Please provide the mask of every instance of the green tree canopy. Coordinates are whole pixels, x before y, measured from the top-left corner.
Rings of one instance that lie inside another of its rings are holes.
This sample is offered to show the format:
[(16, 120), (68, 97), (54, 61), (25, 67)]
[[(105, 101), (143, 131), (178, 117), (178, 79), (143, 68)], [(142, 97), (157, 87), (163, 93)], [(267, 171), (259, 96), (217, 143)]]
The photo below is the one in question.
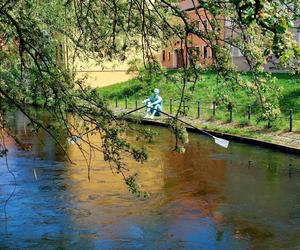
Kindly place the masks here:
[[(167, 46), (172, 38), (179, 39), (182, 48), (188, 47), (191, 33), (206, 41), (212, 51), (214, 63), (212, 67), (218, 74), (216, 98), (220, 101), (229, 102), (231, 93), (235, 88), (240, 88), (256, 96), (261, 108), (262, 118), (271, 121), (277, 117), (280, 111), (277, 105), (278, 91), (273, 88), (271, 75), (262, 74), (264, 65), (269, 55), (273, 54), (278, 58), (280, 66), (295, 73), (299, 72), (299, 56), (300, 50), (290, 29), (297, 29), (296, 22), (300, 15), (298, 0), (290, 1), (245, 0), (207, 1), (190, 0), (200, 22), (204, 21), (198, 12), (201, 10), (212, 15), (208, 20), (211, 29), (199, 30), (189, 19), (187, 13), (178, 7), (178, 2), (174, 0), (64, 0), (53, 0), (49, 1), (37, 0), (1, 0), (0, 5), (0, 37), (1, 41), (0, 60), (0, 91), (2, 103), (8, 103), (18, 108), (29, 118), (36, 130), (44, 129), (56, 139), (62, 132), (67, 137), (78, 136), (93, 129), (99, 132), (103, 143), (101, 149), (90, 143), (91, 147), (103, 153), (105, 159), (111, 163), (117, 173), (121, 173), (133, 192), (138, 189), (133, 183), (134, 176), (126, 177), (122, 154), (129, 154), (140, 162), (148, 158), (143, 150), (134, 148), (119, 136), (126, 128), (123, 121), (114, 115), (103, 98), (95, 91), (74, 78), (71, 69), (62, 63), (61, 47), (68, 43), (72, 54), (70, 58), (92, 58), (100, 62), (113, 59), (125, 60), (129, 51), (135, 49), (142, 52), (144, 67), (151, 72), (159, 69), (155, 56), (163, 46)], [(185, 62), (181, 71), (181, 102), (187, 93), (186, 86), (195, 82), (203, 69), (193, 60), (189, 68)], [(45, 106), (50, 116), (60, 125), (46, 124), (35, 118), (29, 105), (23, 105), (36, 99), (41, 95), (46, 101)], [(240, 49), (251, 71), (251, 79), (242, 81), (231, 59), (231, 46)], [(4, 115), (5, 110), (1, 104), (2, 128), (7, 130)], [(224, 21), (227, 25), (228, 35), (224, 36)], [(59, 143), (63, 149), (67, 146), (63, 143)], [(187, 54), (181, 55), (187, 59)]]

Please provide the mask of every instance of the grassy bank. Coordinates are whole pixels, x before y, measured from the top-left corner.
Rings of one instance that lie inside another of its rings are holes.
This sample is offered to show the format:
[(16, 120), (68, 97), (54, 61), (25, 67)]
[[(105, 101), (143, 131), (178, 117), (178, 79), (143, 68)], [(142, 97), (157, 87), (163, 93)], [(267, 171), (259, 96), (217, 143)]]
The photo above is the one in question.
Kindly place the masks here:
[[(220, 105), (216, 107), (215, 116), (213, 116), (213, 102), (218, 91), (216, 85), (216, 74), (213, 72), (205, 72), (195, 84), (196, 85), (188, 84), (188, 88), (189, 96), (186, 102), (186, 115), (192, 119), (198, 118), (198, 99), (200, 99), (200, 120), (207, 122), (214, 121), (214, 124), (218, 124), (217, 129), (222, 127), (227, 127), (226, 130), (230, 129), (234, 129), (234, 133), (239, 133), (240, 128), (251, 128), (253, 132), (253, 126), (264, 131), (267, 126), (267, 122), (257, 122), (258, 112), (258, 108), (255, 102), (255, 97), (251, 95), (247, 95), (244, 91), (236, 89), (231, 94), (233, 99), (234, 105), (232, 112), (232, 122), (230, 119), (230, 113), (227, 106)], [(112, 106), (115, 106), (115, 99), (118, 98), (118, 106), (125, 108), (125, 95), (128, 99), (128, 108), (134, 108), (137, 101), (138, 107), (143, 100), (151, 94), (154, 87), (159, 88), (164, 99), (164, 110), (169, 112), (170, 106), (170, 98), (172, 98), (172, 104), (173, 112), (175, 112), (179, 101), (181, 92), (180, 85), (176, 80), (176, 71), (168, 71), (169, 78), (165, 78), (153, 77), (148, 81), (137, 79), (132, 79), (126, 82), (98, 89), (99, 93), (109, 99)], [(281, 88), (281, 96), (279, 102), (282, 113), (278, 119), (272, 124), (271, 132), (278, 131), (289, 131), (289, 113), (291, 108), (293, 111), (293, 130), (300, 133), (300, 76), (294, 76), (287, 74), (274, 74), (277, 80), (273, 83)], [(251, 114), (250, 121), (248, 118), (249, 106), (251, 109)], [(243, 77), (248, 78), (247, 73)]]

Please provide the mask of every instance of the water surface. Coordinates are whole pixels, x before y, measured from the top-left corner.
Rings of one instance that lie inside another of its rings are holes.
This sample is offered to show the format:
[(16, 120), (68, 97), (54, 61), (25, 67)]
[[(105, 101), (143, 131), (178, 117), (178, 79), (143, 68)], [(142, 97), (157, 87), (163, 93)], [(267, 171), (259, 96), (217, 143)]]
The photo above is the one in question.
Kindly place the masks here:
[[(31, 134), (26, 125), (26, 119), (19, 114), (14, 117), (14, 127), (25, 143), (32, 144), (32, 151), (25, 151), (15, 145), (9, 138), (4, 139), (9, 149), (8, 164), (16, 176), (17, 182), (16, 192), (7, 205), (6, 211), (7, 221), (3, 209), (5, 201), (13, 189), (13, 180), (6, 168), (5, 160), (0, 158), (0, 248), (65, 249), (290, 249), (300, 249), (300, 157), (266, 149), (231, 142), (228, 150), (218, 147), (209, 137), (190, 134), (190, 141), (185, 154), (179, 154), (172, 151), (174, 141), (169, 131), (162, 128), (154, 128), (159, 134), (152, 143), (147, 145), (150, 160), (142, 165), (127, 160), (129, 168), (139, 173), (139, 184), (152, 195), (148, 200), (139, 200), (129, 193), (120, 176), (114, 176), (108, 165), (97, 152), (93, 156), (91, 180), (87, 180), (87, 169), (85, 160), (76, 146), (70, 146), (68, 152), (74, 164), (69, 163), (49, 135), (41, 132), (38, 136)], [(135, 138), (133, 133), (127, 136), (134, 144)], [(34, 168), (37, 176), (36, 180), (34, 173)], [(91, 139), (96, 141), (96, 136)]]

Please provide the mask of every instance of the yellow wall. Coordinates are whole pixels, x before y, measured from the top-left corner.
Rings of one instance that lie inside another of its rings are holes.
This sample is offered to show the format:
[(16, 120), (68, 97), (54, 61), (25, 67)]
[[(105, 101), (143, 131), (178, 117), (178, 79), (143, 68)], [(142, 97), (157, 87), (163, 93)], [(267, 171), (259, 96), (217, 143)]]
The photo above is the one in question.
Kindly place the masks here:
[(133, 76), (126, 73), (126, 71), (122, 71), (120, 70), (116, 71), (110, 70), (112, 71), (104, 71), (98, 70), (100, 71), (76, 71), (76, 77), (77, 79), (81, 79), (84, 77), (86, 77), (85, 83), (93, 87), (102, 87), (114, 84), (120, 82), (126, 81), (132, 78)]
[(137, 56), (137, 53), (132, 53), (128, 58), (128, 60), (121, 62), (115, 60), (113, 61), (105, 61), (100, 64), (93, 60), (92, 59), (88, 60), (82, 60), (79, 58), (75, 58), (75, 61), (73, 65), (73, 71), (76, 75), (76, 79), (85, 79), (85, 83), (93, 87), (102, 87), (129, 80), (134, 77), (134, 74), (127, 74), (128, 65), (128, 61), (132, 59)]

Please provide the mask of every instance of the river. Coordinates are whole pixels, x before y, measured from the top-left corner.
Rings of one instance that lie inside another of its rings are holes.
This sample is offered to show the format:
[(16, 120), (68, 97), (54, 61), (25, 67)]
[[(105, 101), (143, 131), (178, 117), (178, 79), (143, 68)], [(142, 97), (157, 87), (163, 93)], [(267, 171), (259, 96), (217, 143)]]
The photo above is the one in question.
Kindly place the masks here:
[[(300, 157), (268, 149), (231, 142), (228, 149), (220, 148), (207, 136), (192, 134), (185, 154), (179, 154), (172, 151), (174, 140), (169, 131), (164, 128), (149, 127), (158, 133), (153, 142), (146, 145), (151, 159), (142, 165), (128, 159), (127, 163), (132, 172), (138, 172), (139, 176), (138, 180), (144, 190), (150, 192), (150, 199), (142, 200), (129, 193), (120, 176), (113, 175), (108, 165), (99, 153), (93, 154), (91, 181), (88, 180), (86, 162), (77, 147), (71, 144), (68, 153), (73, 162), (70, 163), (47, 133), (41, 132), (34, 136), (26, 126), (27, 120), (19, 113), (12, 117), (15, 129), (23, 140), (32, 146), (31, 150), (24, 151), (9, 138), (4, 139), (9, 150), (8, 165), (16, 176), (17, 183), (14, 195), (8, 202), (4, 212), (5, 201), (14, 188), (14, 182), (6, 167), (5, 159), (1, 158), (0, 175), (0, 249), (120, 249), (277, 249), (300, 248)], [(131, 132), (127, 138), (134, 143), (143, 143), (134, 141), (135, 135)], [(96, 134), (91, 140), (97, 140)]]

